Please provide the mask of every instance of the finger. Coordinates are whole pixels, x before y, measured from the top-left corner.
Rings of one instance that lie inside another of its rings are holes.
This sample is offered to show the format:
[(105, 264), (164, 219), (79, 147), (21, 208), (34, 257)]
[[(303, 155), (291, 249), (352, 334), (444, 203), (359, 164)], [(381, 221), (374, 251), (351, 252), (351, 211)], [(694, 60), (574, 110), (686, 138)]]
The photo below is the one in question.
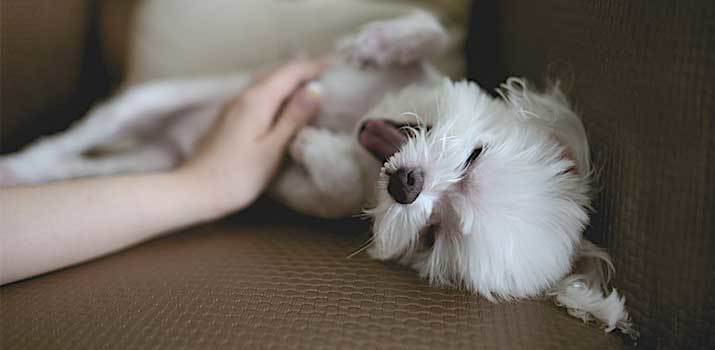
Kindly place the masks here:
[(333, 65), (336, 59), (333, 54), (324, 54), (313, 59), (303, 58), (297, 58), (293, 61), (281, 66), (278, 66), (257, 72), (254, 77), (254, 86), (263, 85), (268, 80), (278, 74), (283, 74), (278, 72), (285, 69), (290, 70), (291, 66), (300, 65), (318, 65), (318, 74), (322, 73), (325, 69)]
[(280, 105), (280, 101), (288, 97), (302, 84), (317, 77), (323, 70), (326, 66), (325, 61), (317, 61), (303, 60), (293, 62), (279, 68), (255, 83), (247, 92), (250, 98), (262, 102), (274, 101), (270, 106), (276, 110)]
[(318, 75), (327, 64), (327, 59), (315, 61), (296, 61), (271, 72), (266, 75), (245, 90), (232, 105), (229, 109), (233, 109), (237, 106), (249, 106), (252, 123), (252, 129), (259, 134), (265, 134), (275, 122), (275, 118), (284, 110), (291, 97), (302, 84)]
[(310, 83), (301, 89), (289, 99), (281, 114), (277, 118), (273, 128), (269, 131), (268, 135), (270, 142), (274, 142), (279, 145), (284, 146), (289, 141), (296, 131), (308, 123), (311, 119), (317, 115), (320, 109), (321, 88), (318, 83)]

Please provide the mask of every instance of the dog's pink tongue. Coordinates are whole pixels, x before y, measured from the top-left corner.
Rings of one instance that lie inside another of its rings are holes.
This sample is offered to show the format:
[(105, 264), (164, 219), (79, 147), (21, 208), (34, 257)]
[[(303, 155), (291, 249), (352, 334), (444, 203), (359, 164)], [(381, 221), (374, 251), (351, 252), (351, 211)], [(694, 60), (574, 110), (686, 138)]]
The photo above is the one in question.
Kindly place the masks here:
[(407, 141), (407, 137), (400, 132), (395, 126), (387, 122), (380, 120), (369, 120), (364, 123), (359, 135), (359, 142), (364, 147), (374, 156), (379, 160), (384, 162), (386, 160), (398, 151), (400, 146)]

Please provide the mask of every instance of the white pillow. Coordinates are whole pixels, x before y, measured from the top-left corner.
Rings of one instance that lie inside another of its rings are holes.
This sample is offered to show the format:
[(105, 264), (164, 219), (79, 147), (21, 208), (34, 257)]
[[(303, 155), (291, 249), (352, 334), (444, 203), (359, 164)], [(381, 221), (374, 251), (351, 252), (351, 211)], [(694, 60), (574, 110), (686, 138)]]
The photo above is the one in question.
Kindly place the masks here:
[[(306, 53), (313, 56), (329, 52), (337, 40), (368, 22), (398, 16), (414, 9), (415, 5), (401, 1), (325, 0), (143, 0), (137, 6), (130, 36), (126, 83), (131, 84), (160, 78), (181, 77), (251, 70), (285, 61), (300, 53)], [(463, 64), (461, 45), (455, 45), (451, 55), (445, 59), (441, 68), (453, 76), (461, 73)], [(458, 33), (455, 43), (459, 44), (461, 37)]]

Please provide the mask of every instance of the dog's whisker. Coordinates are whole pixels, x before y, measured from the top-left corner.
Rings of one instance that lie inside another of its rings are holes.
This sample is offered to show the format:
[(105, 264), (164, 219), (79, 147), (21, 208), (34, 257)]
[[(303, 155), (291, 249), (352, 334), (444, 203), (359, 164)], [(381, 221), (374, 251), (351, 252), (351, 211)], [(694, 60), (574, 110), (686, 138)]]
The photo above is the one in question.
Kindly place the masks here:
[(364, 210), (360, 213), (355, 214), (351, 217), (358, 219), (368, 220), (371, 218), (370, 209), (362, 209)]
[(346, 259), (350, 259), (364, 251), (372, 244), (374, 240), (374, 237), (375, 236), (371, 237), (360, 247), (355, 251), (346, 257)]

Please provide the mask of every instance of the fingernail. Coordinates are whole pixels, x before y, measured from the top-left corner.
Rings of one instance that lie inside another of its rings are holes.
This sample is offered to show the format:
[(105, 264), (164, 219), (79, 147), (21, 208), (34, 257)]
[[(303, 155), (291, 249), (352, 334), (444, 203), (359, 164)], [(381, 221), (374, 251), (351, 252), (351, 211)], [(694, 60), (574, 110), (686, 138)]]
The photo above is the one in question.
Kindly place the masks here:
[(317, 81), (312, 81), (305, 85), (304, 91), (300, 97), (300, 102), (303, 108), (310, 109), (316, 108), (319, 104), (323, 93), (323, 88), (322, 84)]
[(306, 86), (306, 92), (312, 97), (310, 98), (315, 98), (320, 99), (318, 98), (322, 97), (323, 91), (323, 87), (321, 83), (318, 81), (314, 80), (309, 82)]

